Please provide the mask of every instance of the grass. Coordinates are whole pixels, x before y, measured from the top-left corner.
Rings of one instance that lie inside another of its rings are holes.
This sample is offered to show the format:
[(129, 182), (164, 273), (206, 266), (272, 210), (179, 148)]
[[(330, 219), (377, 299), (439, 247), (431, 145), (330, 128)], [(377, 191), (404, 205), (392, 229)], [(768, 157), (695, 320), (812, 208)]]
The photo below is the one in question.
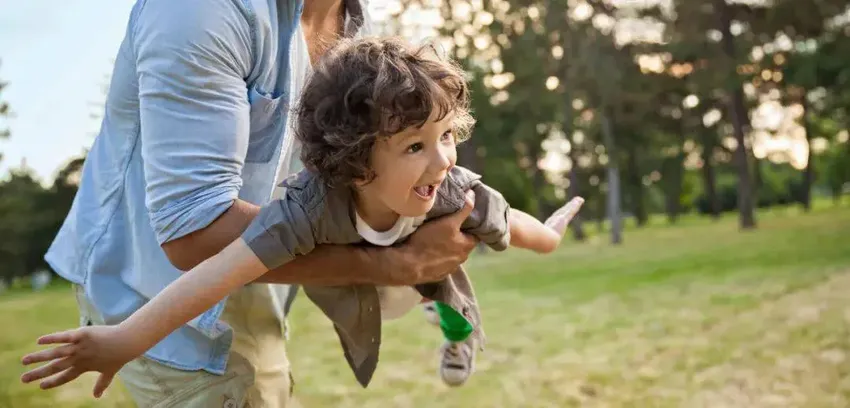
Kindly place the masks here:
[[(585, 244), (566, 243), (556, 254), (543, 257), (517, 250), (474, 257), (469, 264), (484, 315), (488, 344), (477, 360), (477, 372), (466, 386), (454, 390), (443, 386), (436, 374), (440, 336), (437, 329), (428, 325), (417, 311), (385, 326), (381, 362), (369, 389), (360, 389), (346, 365), (329, 322), (303, 297), (296, 303), (292, 318), (292, 339), (287, 349), (294, 366), (297, 398), (304, 407), (438, 406), (443, 407), (770, 407), (830, 407), (850, 405), (850, 298), (850, 209), (825, 206), (803, 215), (793, 208), (759, 212), (757, 231), (739, 232), (733, 215), (716, 222), (691, 217), (672, 227), (656, 222), (644, 229), (628, 228), (623, 246), (610, 247), (603, 236), (594, 236)], [(0, 407), (40, 407), (61, 402), (62, 407), (129, 406), (120, 387), (113, 387), (102, 402), (90, 398), (93, 375), (50, 393), (18, 383), (20, 356), (32, 349), (36, 336), (76, 324), (76, 309), (69, 288), (53, 288), (38, 294), (13, 293), (0, 296)]]

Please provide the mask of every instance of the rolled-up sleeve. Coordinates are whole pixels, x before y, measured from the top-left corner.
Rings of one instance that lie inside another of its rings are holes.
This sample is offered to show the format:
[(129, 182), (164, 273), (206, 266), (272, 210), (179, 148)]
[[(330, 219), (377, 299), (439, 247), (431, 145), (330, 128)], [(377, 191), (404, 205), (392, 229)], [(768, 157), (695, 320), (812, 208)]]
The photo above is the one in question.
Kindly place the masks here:
[(232, 0), (147, 0), (136, 21), (132, 39), (135, 53), (139, 91), (141, 147), (146, 185), (146, 205), (157, 240), (161, 244), (206, 227), (230, 207), (237, 196), (242, 184), (240, 176), (248, 145), (250, 112), (245, 79), (251, 67), (252, 40), (250, 27), (242, 9)]
[(471, 190), (475, 193), (475, 205), (472, 212), (462, 225), (462, 230), (477, 237), (492, 249), (498, 251), (502, 251), (508, 248), (510, 243), (510, 231), (508, 218), (510, 209), (509, 204), (499, 192), (484, 184), (479, 181), (474, 181), (471, 186)]
[(316, 247), (316, 241), (313, 226), (307, 212), (297, 201), (286, 196), (282, 199), (276, 200), (263, 207), (255, 218), (242, 235), (243, 240), (268, 269), (274, 269), (292, 260), (295, 256), (308, 254)]

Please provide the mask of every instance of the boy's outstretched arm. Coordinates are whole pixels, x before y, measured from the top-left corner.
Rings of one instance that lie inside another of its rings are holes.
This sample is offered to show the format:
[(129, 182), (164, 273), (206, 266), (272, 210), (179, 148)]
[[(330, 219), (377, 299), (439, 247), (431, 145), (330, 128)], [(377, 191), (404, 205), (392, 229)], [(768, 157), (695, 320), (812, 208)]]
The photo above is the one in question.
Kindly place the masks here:
[(95, 397), (99, 397), (108, 386), (114, 376), (121, 367), (142, 354), (175, 330), (210, 308), (240, 287), (256, 279), (268, 270), (240, 237), (220, 252), (181, 276), (126, 320), (115, 326), (91, 326), (48, 335), (39, 339), (38, 344), (58, 344), (53, 348), (33, 353), (24, 357), (22, 361), (25, 365), (42, 362), (50, 363), (25, 373), (21, 379), (26, 383), (47, 378), (41, 384), (41, 388), (49, 389), (72, 381), (86, 371), (96, 371), (101, 373), (94, 390)]
[(549, 253), (555, 250), (558, 246), (568, 223), (577, 213), (585, 201), (580, 197), (576, 197), (559, 209), (543, 223), (523, 212), (515, 209), (510, 209), (509, 217), (510, 237), (510, 246), (527, 249), (540, 253)]

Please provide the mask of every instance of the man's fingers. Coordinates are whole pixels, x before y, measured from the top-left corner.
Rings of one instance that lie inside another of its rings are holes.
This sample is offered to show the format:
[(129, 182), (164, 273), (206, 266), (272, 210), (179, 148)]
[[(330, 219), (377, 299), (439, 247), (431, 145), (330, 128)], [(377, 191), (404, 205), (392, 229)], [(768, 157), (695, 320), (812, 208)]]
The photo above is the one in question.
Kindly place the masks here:
[(466, 193), (465, 198), (464, 206), (461, 210), (449, 216), (456, 220), (458, 225), (462, 224), (471, 213), (474, 208), (474, 201), (475, 197), (474, 192), (470, 190)]
[(65, 345), (44, 350), (26, 355), (22, 359), (22, 363), (25, 365), (67, 357), (75, 353), (76, 349), (76, 344), (65, 344)]
[(97, 381), (94, 387), (93, 394), (95, 398), (100, 398), (104, 392), (110, 385), (114, 377), (115, 373), (101, 373), (99, 376)]
[(77, 367), (73, 367), (64, 371), (59, 374), (47, 379), (40, 384), (41, 388), (45, 390), (60, 386), (74, 380), (81, 375), (85, 371)]
[(25, 373), (21, 376), (21, 381), (24, 383), (29, 383), (38, 380), (43, 379), (67, 369), (73, 365), (73, 361), (69, 358), (62, 358), (64, 359), (57, 360), (36, 369), (34, 369)]

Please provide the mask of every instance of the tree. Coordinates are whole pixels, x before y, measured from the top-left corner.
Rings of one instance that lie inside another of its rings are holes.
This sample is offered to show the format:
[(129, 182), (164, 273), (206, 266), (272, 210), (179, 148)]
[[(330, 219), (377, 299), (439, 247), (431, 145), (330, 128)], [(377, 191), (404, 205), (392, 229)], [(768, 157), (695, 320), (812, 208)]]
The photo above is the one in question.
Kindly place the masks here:
[[(7, 102), (3, 100), (2, 95), (3, 89), (9, 84), (0, 80), (0, 119), (3, 119), (0, 122), (0, 140), (7, 139), (10, 135), (9, 129), (5, 126), (4, 122), (8, 119), (11, 114), (10, 108)], [(0, 161), (2, 161), (3, 155), (0, 150)]]

